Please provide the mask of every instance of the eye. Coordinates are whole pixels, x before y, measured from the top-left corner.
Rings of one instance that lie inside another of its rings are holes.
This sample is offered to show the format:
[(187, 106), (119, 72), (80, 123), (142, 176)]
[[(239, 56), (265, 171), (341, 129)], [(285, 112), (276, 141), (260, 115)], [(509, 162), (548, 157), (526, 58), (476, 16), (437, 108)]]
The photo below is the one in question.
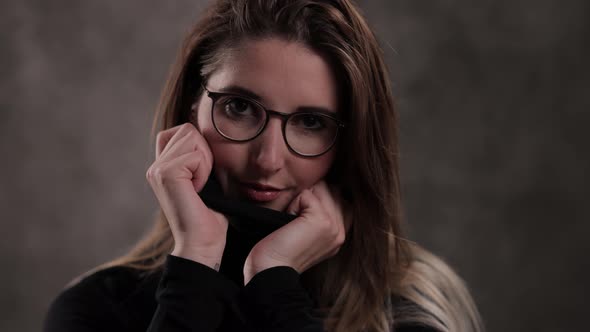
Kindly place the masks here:
[(235, 97), (229, 97), (221, 102), (224, 107), (225, 112), (229, 115), (247, 115), (252, 114), (253, 110), (252, 103), (247, 100), (241, 98)]
[(313, 114), (301, 114), (301, 115), (293, 117), (293, 121), (296, 126), (303, 129), (312, 130), (320, 130), (326, 127), (326, 120), (321, 116)]

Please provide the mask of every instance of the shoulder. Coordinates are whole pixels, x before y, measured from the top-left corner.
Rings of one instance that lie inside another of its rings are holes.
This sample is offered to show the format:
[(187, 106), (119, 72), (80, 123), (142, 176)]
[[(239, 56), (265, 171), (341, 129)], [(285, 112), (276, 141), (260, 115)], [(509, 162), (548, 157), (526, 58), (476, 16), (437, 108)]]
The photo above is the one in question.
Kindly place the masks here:
[(117, 266), (99, 270), (78, 278), (72, 282), (54, 299), (49, 308), (45, 321), (45, 331), (63, 330), (67, 326), (80, 328), (80, 324), (94, 324), (98, 322), (106, 322), (113, 323), (117, 321), (119, 317), (128, 315), (127, 309), (136, 306), (131, 302), (137, 302), (140, 309), (149, 310), (155, 309), (155, 302), (153, 298), (159, 277), (154, 273), (148, 273), (130, 268)]
[(117, 266), (99, 270), (82, 276), (69, 283), (66, 287), (59, 295), (57, 300), (78, 301), (83, 301), (87, 302), (94, 301), (118, 302), (125, 299), (128, 295), (134, 291), (137, 287), (146, 277), (146, 273), (138, 270), (126, 267)]

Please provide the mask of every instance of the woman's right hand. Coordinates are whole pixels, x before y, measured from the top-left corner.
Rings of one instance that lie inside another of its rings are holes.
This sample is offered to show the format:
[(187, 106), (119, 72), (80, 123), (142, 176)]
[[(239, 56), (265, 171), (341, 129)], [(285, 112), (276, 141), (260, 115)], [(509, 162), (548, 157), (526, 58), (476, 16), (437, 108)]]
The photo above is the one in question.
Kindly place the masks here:
[(153, 190), (168, 221), (175, 241), (174, 249), (172, 255), (190, 259), (218, 270), (225, 245), (228, 222), (225, 216), (208, 208), (197, 194), (204, 186), (211, 172), (213, 161), (213, 157), (207, 142), (195, 127), (189, 122), (181, 125), (159, 132), (156, 141), (156, 159), (147, 171), (146, 177)]

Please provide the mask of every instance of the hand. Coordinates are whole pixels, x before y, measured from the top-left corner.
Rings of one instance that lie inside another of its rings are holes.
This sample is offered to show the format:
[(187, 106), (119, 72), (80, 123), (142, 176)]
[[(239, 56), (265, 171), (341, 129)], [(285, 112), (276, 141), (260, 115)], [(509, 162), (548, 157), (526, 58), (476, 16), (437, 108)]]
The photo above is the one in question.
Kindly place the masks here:
[(211, 172), (213, 161), (213, 156), (207, 143), (203, 137), (190, 122), (159, 132), (156, 141), (156, 159), (147, 171), (146, 177), (154, 192), (169, 223), (175, 242), (173, 255), (193, 260), (213, 268), (218, 269), (225, 245), (228, 223), (226, 218), (221, 214), (209, 209), (197, 194), (204, 186)]
[(244, 280), (246, 285), (257, 272), (276, 266), (288, 266), (294, 268), (297, 272), (301, 273), (319, 262), (336, 254), (345, 239), (346, 229), (340, 203), (334, 194), (330, 192), (325, 182), (321, 181), (309, 190), (304, 190), (292, 201), (287, 211), (300, 216), (267, 236), (254, 246), (246, 260), (244, 267)]

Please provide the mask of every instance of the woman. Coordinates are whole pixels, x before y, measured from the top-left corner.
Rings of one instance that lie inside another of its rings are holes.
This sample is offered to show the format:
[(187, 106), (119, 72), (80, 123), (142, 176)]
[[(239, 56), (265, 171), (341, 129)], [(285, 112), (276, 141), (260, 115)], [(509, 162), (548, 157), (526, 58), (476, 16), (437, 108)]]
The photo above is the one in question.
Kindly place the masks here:
[[(152, 232), (128, 254), (93, 271), (64, 291), (53, 303), (45, 324), (45, 331), (379, 331), (482, 331), (479, 315), (462, 281), (438, 258), (402, 238), (396, 119), (388, 76), (377, 41), (356, 7), (349, 0), (331, 1), (305, 0), (220, 0), (213, 3), (187, 37), (166, 86), (153, 128), (162, 127), (156, 138), (156, 157), (146, 176), (160, 204), (161, 213)], [(216, 182), (225, 198), (221, 202), (249, 202), (256, 229), (257, 216), (268, 210), (287, 212), (293, 220), (259, 237), (238, 229), (246, 214), (225, 212), (206, 203), (204, 187)]]

